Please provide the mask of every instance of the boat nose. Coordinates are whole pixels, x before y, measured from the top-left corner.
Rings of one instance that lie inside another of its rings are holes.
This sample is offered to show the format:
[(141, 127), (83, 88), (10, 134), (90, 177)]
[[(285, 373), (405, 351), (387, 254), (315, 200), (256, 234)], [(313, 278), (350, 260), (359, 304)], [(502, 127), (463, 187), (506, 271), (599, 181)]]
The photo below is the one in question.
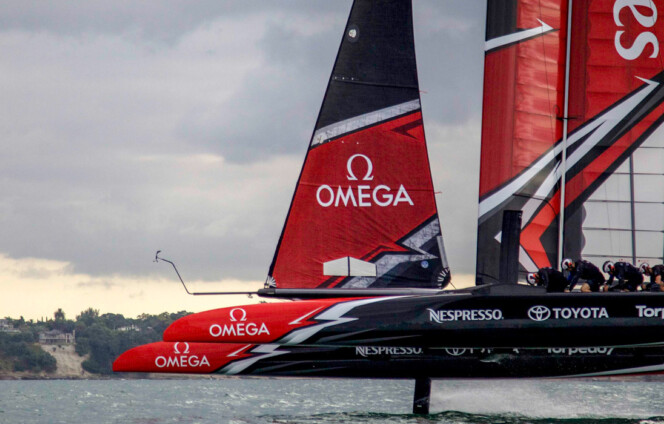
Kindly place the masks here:
[(166, 349), (161, 347), (162, 343), (137, 346), (123, 353), (113, 362), (113, 372), (154, 372), (155, 367), (154, 364), (155, 358), (161, 354)]
[(205, 324), (206, 320), (199, 314), (193, 314), (178, 319), (171, 324), (164, 332), (162, 338), (164, 342), (189, 341), (193, 342), (202, 341), (206, 341), (206, 333)]

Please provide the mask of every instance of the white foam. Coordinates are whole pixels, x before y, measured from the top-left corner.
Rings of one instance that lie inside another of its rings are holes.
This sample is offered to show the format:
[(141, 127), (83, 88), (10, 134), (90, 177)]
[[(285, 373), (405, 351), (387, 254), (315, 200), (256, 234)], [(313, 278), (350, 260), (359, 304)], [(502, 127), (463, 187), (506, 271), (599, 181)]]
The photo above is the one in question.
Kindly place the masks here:
[(621, 382), (607, 381), (544, 379), (523, 379), (519, 380), (435, 380), (432, 385), (431, 412), (456, 411), (477, 414), (496, 414), (519, 415), (536, 418), (569, 418), (604, 417), (645, 418), (661, 415), (664, 410), (664, 398), (660, 397), (662, 383), (648, 382)]

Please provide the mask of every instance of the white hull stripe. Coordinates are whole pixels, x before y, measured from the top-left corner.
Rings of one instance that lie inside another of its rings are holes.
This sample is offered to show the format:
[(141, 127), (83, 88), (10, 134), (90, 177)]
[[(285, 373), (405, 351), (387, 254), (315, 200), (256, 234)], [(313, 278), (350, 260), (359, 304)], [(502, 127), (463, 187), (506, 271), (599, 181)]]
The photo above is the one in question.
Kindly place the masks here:
[(368, 113), (335, 123), (319, 129), (314, 134), (311, 143), (311, 147), (321, 144), (332, 138), (345, 134), (370, 125), (410, 112), (415, 111), (420, 109), (420, 101), (417, 99), (411, 101)]
[(656, 365), (646, 366), (640, 367), (628, 368), (608, 371), (593, 373), (581, 374), (566, 376), (564, 377), (596, 377), (603, 376), (622, 375), (637, 374), (659, 372), (664, 371), (664, 364), (660, 364)]

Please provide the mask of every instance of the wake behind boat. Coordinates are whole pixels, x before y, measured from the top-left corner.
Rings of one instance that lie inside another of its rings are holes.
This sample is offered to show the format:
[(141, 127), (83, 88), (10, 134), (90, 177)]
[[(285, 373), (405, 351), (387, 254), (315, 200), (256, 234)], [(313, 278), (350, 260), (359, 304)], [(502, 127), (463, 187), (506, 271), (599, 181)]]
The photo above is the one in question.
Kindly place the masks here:
[(664, 261), (664, 188), (661, 168), (664, 139), (659, 129), (664, 113), (664, 66), (658, 45), (664, 37), (664, 24), (657, 18), (664, 1), (632, 2), (505, 0), (488, 1), (478, 235), (477, 288), (446, 291), (451, 278), (438, 218), (425, 140), (413, 39), (412, 8), (410, 0), (355, 0), (351, 12), (286, 220), (261, 296), (294, 299), (292, 303), (270, 303), (207, 311), (180, 319), (164, 332), (164, 342), (136, 347), (117, 358), (113, 370), (125, 372), (179, 372), (295, 376), (340, 376), (364, 378), (416, 378), (415, 412), (428, 412), (429, 378), (578, 376), (656, 373), (664, 372), (664, 296), (656, 293), (548, 293), (542, 288), (517, 284), (529, 273), (544, 267), (556, 267), (566, 257), (600, 260), (628, 257), (632, 262)]

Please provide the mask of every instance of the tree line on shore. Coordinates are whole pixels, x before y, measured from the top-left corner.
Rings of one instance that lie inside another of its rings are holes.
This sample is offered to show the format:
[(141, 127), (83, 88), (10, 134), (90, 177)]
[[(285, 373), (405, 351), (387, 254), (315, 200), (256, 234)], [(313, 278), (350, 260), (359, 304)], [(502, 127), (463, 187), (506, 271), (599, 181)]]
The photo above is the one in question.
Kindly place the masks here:
[(82, 365), (84, 370), (94, 374), (107, 375), (112, 374), (112, 363), (117, 356), (128, 349), (136, 346), (161, 340), (164, 330), (177, 319), (190, 313), (185, 311), (174, 313), (162, 313), (158, 315), (142, 314), (135, 319), (127, 318), (120, 314), (107, 313), (101, 315), (97, 309), (90, 308), (80, 313), (74, 320), (66, 319), (63, 309), (55, 311), (53, 319), (38, 321), (6, 317), (4, 322), (14, 329), (10, 332), (0, 332), (0, 373), (22, 372), (53, 373), (57, 367), (55, 358), (39, 347), (39, 334), (49, 331), (58, 330), (63, 333), (75, 333), (75, 351), (79, 356), (89, 355)]

